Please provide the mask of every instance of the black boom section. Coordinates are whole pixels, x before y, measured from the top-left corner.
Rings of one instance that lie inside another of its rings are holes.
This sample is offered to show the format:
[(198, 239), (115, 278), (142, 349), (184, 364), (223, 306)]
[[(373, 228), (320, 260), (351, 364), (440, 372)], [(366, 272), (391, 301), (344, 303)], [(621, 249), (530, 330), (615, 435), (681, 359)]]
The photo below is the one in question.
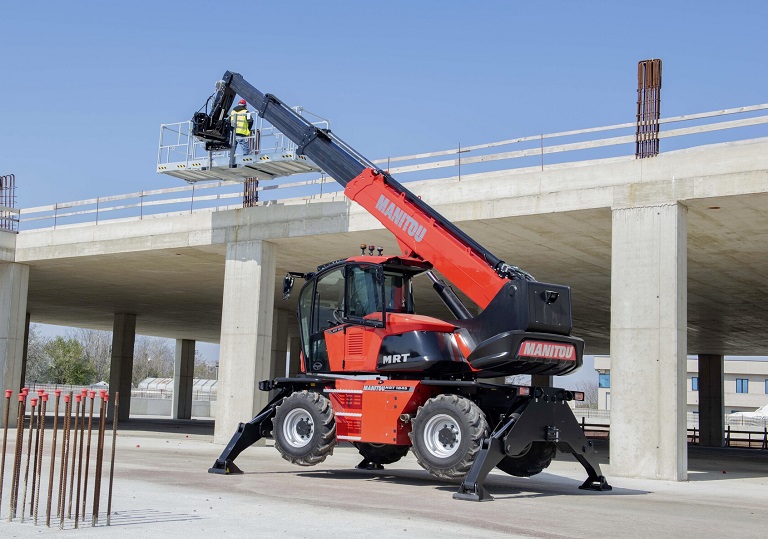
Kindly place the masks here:
[[(223, 79), (224, 84), (216, 95), (210, 118), (214, 125), (222, 121), (234, 100), (235, 94), (239, 95), (257, 110), (258, 114), (298, 146), (297, 153), (309, 158), (341, 185), (345, 186), (368, 168), (379, 170), (375, 165), (330, 131), (317, 128), (275, 96), (262, 93), (245, 80), (240, 74), (227, 71)], [(387, 184), (406, 197), (409, 202), (427, 215), (456, 238), (474, 251), (502, 276), (513, 278), (528, 278), (529, 276), (515, 267), (508, 265), (407, 189), (386, 172), (380, 171)], [(201, 131), (195, 135), (205, 136)]]

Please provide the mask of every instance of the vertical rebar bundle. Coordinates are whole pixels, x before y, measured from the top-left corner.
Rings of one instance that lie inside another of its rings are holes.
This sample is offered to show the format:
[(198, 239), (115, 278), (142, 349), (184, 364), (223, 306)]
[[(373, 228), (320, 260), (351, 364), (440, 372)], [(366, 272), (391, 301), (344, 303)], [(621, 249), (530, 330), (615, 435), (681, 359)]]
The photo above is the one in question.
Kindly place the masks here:
[(0, 466), (0, 516), (2, 513), (3, 480), (5, 471), (6, 453), (10, 405), (12, 394), (12, 390), (5, 390), (5, 399), (6, 401), (4, 419), (4, 430), (2, 446), (2, 458)]
[(25, 519), (26, 507), (26, 500), (28, 489), (29, 469), (30, 469), (32, 449), (32, 444), (35, 422), (36, 409), (38, 400), (37, 398), (31, 398), (31, 403), (29, 425), (28, 445), (24, 479), (24, 488), (22, 500), (21, 522), (23, 523)]
[(44, 449), (45, 433), (45, 424), (48, 394), (44, 392), (41, 396), (42, 401), (39, 428), (40, 435), (39, 440), (39, 447), (37, 457), (37, 465), (36, 469), (37, 485), (36, 492), (34, 498), (34, 522), (37, 526), (38, 518), (38, 510), (40, 498), (40, 492), (42, 481), (42, 465)]
[(112, 440), (111, 457), (109, 481), (108, 495), (107, 518), (107, 526), (111, 526), (111, 515), (112, 495), (114, 472), (115, 456), (119, 405), (119, 392), (115, 392), (115, 397), (113, 415), (113, 433)]
[[(69, 502), (67, 512), (67, 518), (71, 518), (75, 478), (75, 468), (77, 455), (78, 439), (78, 432), (80, 417), (81, 400), (82, 398), (80, 394), (75, 396), (76, 403), (74, 431), (71, 453), (72, 454), (71, 463), (70, 480), (69, 491)], [(77, 511), (77, 505), (76, 507), (76, 513)]]
[(59, 493), (57, 514), (60, 518), (59, 528), (63, 529), (65, 515), (66, 499), (66, 486), (67, 470), (69, 451), (69, 446), (71, 423), (72, 399), (72, 392), (65, 396), (65, 406), (64, 427), (62, 441), (62, 457), (60, 469), (60, 474)]
[(650, 59), (638, 63), (638, 91), (637, 114), (636, 145), (636, 158), (644, 158), (658, 155), (659, 151), (660, 92), (661, 84), (662, 63), (660, 59)]
[(23, 428), (24, 420), (25, 394), (22, 392), (18, 397), (19, 403), (17, 417), (17, 421), (16, 444), (14, 453), (14, 467), (12, 481), (10, 505), (9, 522), (16, 516), (16, 511), (18, 495), (18, 486), (19, 480), (24, 429)]
[(108, 395), (103, 389), (100, 393), (101, 402), (100, 407), (100, 422), (98, 435), (95, 478), (94, 483), (94, 496), (93, 507), (92, 526), (95, 527), (98, 521), (102, 469), (104, 436), (106, 409), (106, 404), (108, 399)]
[(88, 395), (90, 400), (87, 443), (86, 460), (84, 476), (86, 479), (84, 483), (83, 490), (82, 520), (85, 520), (86, 513), (87, 491), (88, 481), (87, 481), (89, 466), (91, 449), (92, 427), (95, 392), (91, 390)]
[[(80, 501), (82, 495), (83, 521), (87, 505), (88, 463), (90, 457), (95, 393), (85, 390), (73, 398), (73, 393), (64, 396), (64, 406), (61, 421), (61, 439), (59, 443), (59, 411), (61, 390), (55, 390), (56, 398), (52, 436), (50, 444), (50, 466), (48, 481), (48, 498), (46, 506), (46, 526), (50, 528), (55, 472), (59, 475), (56, 517), (59, 521), (59, 528), (63, 530), (65, 519), (72, 519), (72, 508), (74, 504), (74, 528), (79, 528), (81, 510)], [(21, 505), (20, 523), (25, 521), (27, 507), (37, 526), (43, 480), (42, 471), (46, 448), (45, 430), (48, 394), (43, 391), (38, 391), (39, 398), (30, 398), (29, 424), (26, 428), (26, 404), (29, 390), (25, 388), (18, 396), (17, 424), (8, 521), (14, 521)], [(92, 527), (98, 525), (105, 447), (106, 423), (109, 395), (106, 391), (101, 391), (96, 439), (95, 466), (93, 476)], [(7, 452), (8, 423), (13, 392), (9, 389), (5, 394), (4, 430), (0, 470), (0, 507), (2, 503), (3, 482)], [(112, 440), (107, 508), (107, 526), (111, 525), (112, 500), (118, 424), (115, 416), (112, 427)], [(86, 400), (89, 396), (91, 400), (88, 422), (88, 441), (85, 440)], [(119, 409), (119, 394), (115, 394), (115, 415)], [(30, 477), (30, 469), (32, 486), (29, 502), (27, 506)], [(85, 474), (83, 468), (83, 454), (85, 450), (86, 458)], [(23, 492), (19, 492), (23, 475)], [(57, 451), (61, 452), (57, 462)]]
[(30, 516), (33, 516), (33, 512), (35, 503), (35, 496), (37, 481), (38, 458), (40, 447), (40, 437), (41, 433), (40, 429), (41, 421), (41, 416), (43, 408), (43, 400), (42, 398), (44, 391), (40, 389), (37, 390), (39, 404), (37, 418), (37, 428), (35, 432), (35, 438), (34, 461), (32, 471), (32, 483), (30, 504), (29, 508)]
[(55, 462), (58, 425), (59, 407), (61, 391), (57, 389), (55, 392), (56, 399), (55, 404), (55, 410), (53, 432), (50, 462), (50, 471), (48, 487), (48, 494), (46, 510), (46, 526), (50, 527), (51, 510), (53, 489)]

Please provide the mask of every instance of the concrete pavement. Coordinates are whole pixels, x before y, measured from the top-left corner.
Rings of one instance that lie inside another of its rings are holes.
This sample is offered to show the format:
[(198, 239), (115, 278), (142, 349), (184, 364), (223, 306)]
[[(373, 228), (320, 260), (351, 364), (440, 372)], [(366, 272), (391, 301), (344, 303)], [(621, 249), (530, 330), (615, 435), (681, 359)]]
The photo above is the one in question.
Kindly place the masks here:
[[(585, 476), (583, 470), (570, 455), (560, 455), (544, 473), (526, 480), (492, 472), (486, 484), (496, 500), (484, 503), (460, 502), (451, 497), (458, 483), (435, 480), (420, 468), (411, 454), (381, 471), (355, 470), (360, 455), (349, 445), (340, 446), (324, 463), (312, 468), (300, 468), (286, 463), (268, 441), (268, 446), (248, 448), (236, 461), (246, 473), (240, 476), (215, 476), (206, 472), (224, 447), (212, 444), (212, 422), (178, 422), (133, 420), (122, 427), (118, 442), (111, 527), (105, 527), (108, 466), (105, 462), (99, 527), (81, 526), (77, 537), (213, 537), (403, 537), (436, 538), (472, 536), (495, 537), (635, 537), (655, 536), (696, 537), (706, 536), (765, 537), (768, 500), (768, 451), (692, 448), (689, 454), (689, 482), (673, 482), (613, 477), (607, 461), (607, 446), (603, 451), (603, 469), (615, 490), (603, 493), (581, 491), (577, 488)], [(33, 523), (7, 522), (10, 476), (8, 461), (0, 522), (1, 537), (24, 537), (73, 532), (73, 521), (66, 521), (65, 532)], [(9, 429), (9, 454), (15, 432)]]

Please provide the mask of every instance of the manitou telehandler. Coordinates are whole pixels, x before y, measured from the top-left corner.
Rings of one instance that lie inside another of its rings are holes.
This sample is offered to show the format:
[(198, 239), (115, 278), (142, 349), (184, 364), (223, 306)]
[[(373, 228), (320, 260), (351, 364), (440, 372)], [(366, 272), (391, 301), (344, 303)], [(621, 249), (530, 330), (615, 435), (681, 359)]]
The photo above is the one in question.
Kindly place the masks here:
[[(225, 474), (241, 472), (232, 461), (261, 437), (272, 437), (279, 453), (294, 465), (309, 466), (323, 462), (339, 441), (351, 442), (364, 457), (360, 467), (378, 467), (398, 461), (411, 449), (421, 467), (439, 478), (464, 478), (454, 498), (479, 501), (492, 499), (482, 484), (494, 466), (513, 476), (529, 477), (546, 469), (558, 450), (573, 454), (589, 474), (583, 489), (611, 490), (598, 465), (592, 443), (586, 439), (568, 404), (584, 396), (561, 388), (509, 385), (486, 379), (522, 374), (561, 375), (581, 367), (584, 341), (570, 335), (572, 328), (570, 287), (538, 282), (524, 270), (500, 260), (389, 175), (362, 156), (328, 130), (317, 128), (272, 95), (261, 93), (236, 73), (227, 72), (217, 86), (210, 108), (193, 115), (193, 132), (211, 151), (231, 148), (231, 128), (227, 115), (237, 95), (249, 102), (263, 118), (299, 146), (298, 151), (344, 187), (345, 195), (366, 209), (394, 234), (403, 254), (391, 257), (364, 247), (360, 255), (322, 265), (312, 272), (287, 274), (284, 285), (284, 295), (289, 294), (296, 276), (306, 280), (298, 296), (302, 375), (261, 381), (259, 390), (276, 392), (274, 398), (252, 421), (242, 424), (209, 472)], [(423, 272), (456, 320), (447, 321), (416, 314), (411, 281)], [(480, 307), (480, 314), (474, 316), (449, 285), (433, 269)]]

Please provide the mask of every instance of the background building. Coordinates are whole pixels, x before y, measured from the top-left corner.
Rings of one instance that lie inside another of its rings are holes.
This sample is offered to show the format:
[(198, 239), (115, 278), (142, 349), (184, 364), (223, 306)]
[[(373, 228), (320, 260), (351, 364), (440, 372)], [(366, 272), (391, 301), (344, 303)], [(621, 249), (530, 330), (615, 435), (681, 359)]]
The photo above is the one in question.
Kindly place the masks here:
[[(740, 360), (727, 358), (724, 362), (724, 413), (730, 413), (738, 411), (752, 411), (761, 406), (768, 404), (768, 359)], [(610, 410), (611, 391), (610, 374), (610, 356), (595, 356), (594, 361), (595, 369), (598, 373), (598, 409), (605, 410)], [(687, 396), (688, 412), (698, 413), (699, 405), (698, 378), (698, 359), (687, 359)]]

